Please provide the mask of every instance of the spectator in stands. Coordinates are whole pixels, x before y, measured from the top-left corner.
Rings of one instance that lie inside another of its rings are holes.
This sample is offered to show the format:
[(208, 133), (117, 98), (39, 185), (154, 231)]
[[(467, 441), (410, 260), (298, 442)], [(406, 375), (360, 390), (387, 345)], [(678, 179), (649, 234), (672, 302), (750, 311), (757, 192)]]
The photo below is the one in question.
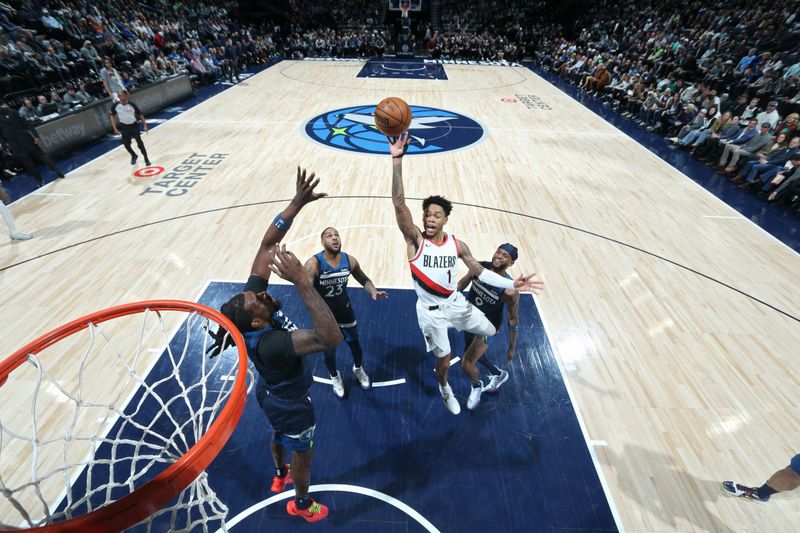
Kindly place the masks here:
[(765, 123), (769, 123), (771, 128), (774, 129), (779, 121), (780, 117), (777, 110), (777, 101), (769, 101), (766, 110), (756, 115), (756, 120), (761, 124)]
[[(738, 159), (743, 156), (752, 156), (772, 143), (773, 138), (770, 134), (771, 126), (769, 123), (762, 123), (758, 132), (753, 134), (746, 142), (739, 142), (735, 139), (725, 145), (717, 167), (715, 168), (722, 169), (726, 173), (736, 172)], [(740, 138), (746, 137), (747, 128), (740, 136)], [(756, 124), (756, 119), (751, 119), (752, 124)]]
[(38, 120), (41, 115), (39, 112), (38, 108), (33, 105), (33, 101), (29, 98), (24, 98), (23, 104), (18, 111), (21, 116), (25, 119), (29, 121), (34, 121)]
[(742, 189), (747, 190), (755, 186), (765, 186), (768, 191), (770, 187), (770, 183), (775, 177), (795, 154), (800, 153), (800, 137), (794, 137), (789, 142), (787, 146), (781, 150), (774, 152), (767, 157), (761, 157), (756, 160), (749, 161), (745, 164), (740, 172), (732, 181)]
[(778, 203), (789, 205), (793, 203), (797, 206), (798, 198), (798, 193), (800, 193), (800, 154), (796, 154), (791, 157), (789, 169), (776, 175), (778, 186), (768, 197), (768, 201)]
[(85, 40), (80, 51), (80, 56), (92, 66), (93, 70), (99, 72), (102, 67), (103, 62), (97, 51), (90, 40)]
[(48, 101), (46, 96), (42, 95), (37, 95), (37, 109), (40, 117), (44, 119), (50, 119), (49, 115), (54, 115), (58, 113), (57, 104)]
[(62, 99), (58, 92), (54, 91), (51, 91), (50, 96), (50, 103), (56, 107), (56, 111), (59, 115), (68, 112), (70, 108), (69, 104)]

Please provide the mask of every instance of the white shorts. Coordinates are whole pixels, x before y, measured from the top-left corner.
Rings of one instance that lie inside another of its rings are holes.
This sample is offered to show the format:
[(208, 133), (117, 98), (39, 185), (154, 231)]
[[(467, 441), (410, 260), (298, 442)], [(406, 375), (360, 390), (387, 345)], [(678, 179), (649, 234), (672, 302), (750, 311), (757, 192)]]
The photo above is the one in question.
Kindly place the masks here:
[(463, 294), (457, 292), (455, 298), (442, 299), (441, 303), (437, 304), (438, 309), (430, 309), (431, 305), (417, 301), (416, 307), (419, 326), (424, 336), (426, 344), (426, 350), (433, 352), (435, 356), (441, 358), (449, 355), (451, 351), (448, 335), (448, 328), (453, 327), (460, 331), (464, 331), (481, 336), (491, 336), (496, 333), (496, 329), (481, 311), (467, 301)]

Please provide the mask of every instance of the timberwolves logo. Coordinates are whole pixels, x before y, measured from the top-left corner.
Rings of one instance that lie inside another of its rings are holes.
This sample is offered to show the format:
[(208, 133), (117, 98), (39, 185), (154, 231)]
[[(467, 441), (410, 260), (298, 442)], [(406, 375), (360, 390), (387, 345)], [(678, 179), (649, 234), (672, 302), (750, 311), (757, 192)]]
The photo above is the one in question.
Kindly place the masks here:
[[(322, 114), (311, 119), (303, 126), (303, 131), (310, 139), (330, 147), (353, 152), (372, 154), (389, 154), (387, 138), (375, 127), (373, 115), (375, 105), (367, 105), (339, 109)], [(410, 143), (407, 155), (433, 154), (462, 149), (481, 141), (485, 132), (484, 128), (476, 121), (460, 114), (440, 109), (421, 106), (410, 106), (413, 116), (409, 131)]]

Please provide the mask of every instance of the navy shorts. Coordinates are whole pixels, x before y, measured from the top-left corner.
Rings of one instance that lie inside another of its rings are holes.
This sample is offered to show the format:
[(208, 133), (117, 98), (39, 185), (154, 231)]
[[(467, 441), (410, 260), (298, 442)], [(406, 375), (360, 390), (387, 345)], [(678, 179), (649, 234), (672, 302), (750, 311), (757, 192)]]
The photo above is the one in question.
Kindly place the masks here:
[(798, 476), (800, 476), (800, 453), (799, 453), (792, 458), (790, 464), (791, 467)]
[[(468, 332), (464, 332), (465, 347), (465, 351), (469, 346), (476, 335), (472, 334)], [(477, 336), (481, 339), (488, 345), (491, 345), (494, 336)]]
[(313, 445), (312, 439), (316, 422), (313, 406), (309, 397), (305, 397), (298, 399), (288, 400), (279, 398), (269, 393), (262, 379), (258, 377), (256, 385), (256, 394), (258, 402), (268, 419), (275, 433), (274, 442), (294, 451), (305, 451)]

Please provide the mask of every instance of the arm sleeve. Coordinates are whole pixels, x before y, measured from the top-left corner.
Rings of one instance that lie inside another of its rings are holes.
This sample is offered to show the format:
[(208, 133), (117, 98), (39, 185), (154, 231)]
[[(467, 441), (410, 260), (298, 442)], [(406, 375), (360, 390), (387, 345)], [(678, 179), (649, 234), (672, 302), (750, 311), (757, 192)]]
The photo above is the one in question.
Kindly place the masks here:
[(273, 330), (264, 334), (259, 341), (257, 351), (257, 356), (261, 364), (270, 370), (281, 370), (286, 369), (291, 363), (294, 356), (295, 358), (295, 351), (290, 333), (282, 330)]
[(119, 104), (115, 102), (111, 107), (109, 112), (110, 114), (115, 116), (117, 115), (117, 111), (116, 110), (118, 105)]
[(139, 109), (137, 105), (131, 102), (130, 104), (134, 110), (135, 114), (135, 117), (138, 119), (142, 114), (141, 110)]
[(268, 285), (268, 281), (265, 279), (255, 275), (250, 275), (243, 290), (246, 291), (251, 291), (257, 293), (267, 290)]
[(485, 267), (478, 277), (479, 280), (489, 285), (505, 289), (514, 289), (514, 282), (512, 279), (506, 278), (486, 268)]

